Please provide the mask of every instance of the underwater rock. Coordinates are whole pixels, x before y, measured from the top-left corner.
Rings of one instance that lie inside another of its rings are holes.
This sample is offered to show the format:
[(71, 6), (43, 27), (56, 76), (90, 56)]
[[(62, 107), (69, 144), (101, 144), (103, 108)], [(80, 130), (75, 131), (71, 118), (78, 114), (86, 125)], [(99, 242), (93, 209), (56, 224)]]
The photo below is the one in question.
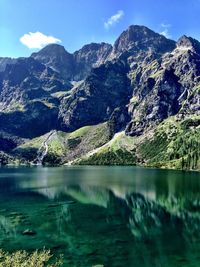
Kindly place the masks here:
[(34, 231), (29, 229), (25, 229), (27, 230), (23, 231), (22, 235), (23, 233), (23, 235), (32, 236), (38, 234)]

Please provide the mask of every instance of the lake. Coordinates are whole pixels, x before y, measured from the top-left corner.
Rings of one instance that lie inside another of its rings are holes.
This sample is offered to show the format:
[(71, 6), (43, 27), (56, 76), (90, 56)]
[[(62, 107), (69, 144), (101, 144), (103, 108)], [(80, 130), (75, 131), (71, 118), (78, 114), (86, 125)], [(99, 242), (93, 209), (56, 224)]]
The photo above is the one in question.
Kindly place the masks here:
[(195, 267), (200, 266), (200, 173), (152, 169), (136, 167), (60, 167), (56, 168), (36, 167), (28, 168), (24, 167), (5, 167), (0, 169), (0, 247), (7, 251), (11, 251), (24, 249), (29, 251), (46, 248), (51, 250), (54, 255), (63, 254), (64, 260), (63, 266), (82, 267), (91, 267), (95, 265), (102, 265), (106, 267)]

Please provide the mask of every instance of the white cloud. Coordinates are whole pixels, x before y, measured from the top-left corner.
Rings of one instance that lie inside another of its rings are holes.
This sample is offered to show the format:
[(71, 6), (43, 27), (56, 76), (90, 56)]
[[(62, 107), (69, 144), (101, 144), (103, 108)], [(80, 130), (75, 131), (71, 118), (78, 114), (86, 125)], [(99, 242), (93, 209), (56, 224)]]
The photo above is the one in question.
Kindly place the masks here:
[(119, 10), (117, 13), (112, 16), (105, 22), (104, 21), (104, 26), (107, 30), (108, 29), (112, 26), (119, 22), (120, 19), (124, 16), (124, 12), (123, 10)]
[(169, 33), (168, 29), (166, 29), (161, 32), (159, 33), (162, 35), (166, 37), (167, 38), (171, 38), (170, 34)]
[(164, 29), (159, 33), (162, 35), (166, 37), (167, 38), (171, 38), (171, 36), (169, 32), (169, 28), (171, 27), (171, 24), (169, 24), (161, 23), (160, 26)]
[(49, 44), (54, 43), (61, 43), (61, 40), (56, 38), (52, 36), (48, 36), (40, 32), (30, 32), (26, 34), (25, 34), (20, 38), (20, 42), (26, 46), (31, 49), (36, 48), (40, 49)]
[(171, 26), (171, 24), (169, 24), (161, 23), (161, 27), (166, 28), (170, 28)]

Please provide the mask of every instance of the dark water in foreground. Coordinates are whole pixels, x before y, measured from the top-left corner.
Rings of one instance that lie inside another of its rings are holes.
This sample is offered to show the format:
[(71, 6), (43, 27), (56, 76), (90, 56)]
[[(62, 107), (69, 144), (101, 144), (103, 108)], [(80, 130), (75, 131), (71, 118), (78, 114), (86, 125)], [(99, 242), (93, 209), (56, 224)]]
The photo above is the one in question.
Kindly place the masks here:
[[(0, 168), (0, 247), (10, 251), (22, 249), (30, 250), (48, 248), (56, 255), (64, 254), (64, 266), (81, 267), (91, 267), (100, 263), (106, 267), (144, 267), (200, 267), (200, 174), (198, 173), (126, 167), (79, 167), (45, 168), (36, 167), (34, 168)], [(22, 235), (26, 229), (33, 231), (36, 235)]]

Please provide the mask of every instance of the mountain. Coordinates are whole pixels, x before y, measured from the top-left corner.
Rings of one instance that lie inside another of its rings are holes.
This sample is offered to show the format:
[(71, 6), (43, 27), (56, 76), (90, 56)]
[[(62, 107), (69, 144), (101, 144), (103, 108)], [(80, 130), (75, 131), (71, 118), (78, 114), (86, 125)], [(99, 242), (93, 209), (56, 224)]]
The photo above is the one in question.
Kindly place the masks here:
[(83, 126), (97, 124), (108, 120), (116, 108), (125, 108), (126, 104), (127, 104), (131, 94), (130, 81), (127, 77), (128, 66), (121, 61), (113, 62), (107, 62), (97, 68), (94, 68), (85, 80), (79, 85), (73, 89), (72, 93), (69, 98), (63, 98), (60, 107), (59, 120), (62, 126), (62, 130), (69, 131), (75, 130)]
[(33, 58), (46, 66), (51, 68), (55, 71), (59, 73), (64, 79), (69, 80), (70, 80), (73, 75), (74, 62), (73, 61), (73, 55), (67, 52), (63, 46), (56, 44), (51, 44), (45, 47), (37, 53), (34, 53), (30, 56)]
[(137, 60), (149, 53), (155, 53), (159, 56), (166, 52), (173, 50), (175, 47), (175, 42), (164, 37), (164, 36), (157, 33), (144, 26), (132, 25), (126, 30), (121, 34), (114, 44), (112, 52), (110, 56), (111, 58), (118, 57), (119, 57), (124, 54), (127, 56), (135, 57), (136, 62)]
[(74, 56), (75, 68), (73, 78), (75, 80), (82, 80), (87, 77), (93, 67), (96, 67), (100, 65), (105, 62), (112, 49), (112, 45), (105, 43), (99, 43), (101, 44), (95, 43), (91, 43), (91, 44), (83, 46), (80, 50), (76, 51), (73, 56)]
[(0, 57), (0, 72), (4, 71), (6, 67), (6, 65), (10, 64), (14, 64), (16, 61), (16, 59), (5, 57), (6, 58)]
[(51, 44), (47, 46), (38, 52), (30, 55), (35, 59), (46, 66), (51, 68), (56, 71), (65, 79), (72, 81), (77, 81), (85, 79), (90, 72), (93, 67), (98, 66), (106, 60), (112, 48), (112, 46), (108, 44), (104, 43), (92, 43), (82, 47), (81, 49), (77, 51), (72, 54), (68, 53), (63, 46), (56, 44)]
[(69, 54), (62, 45), (52, 44), (26, 58), (11, 59), (7, 58), (0, 58), (0, 138), (1, 162), (42, 162), (46, 164), (113, 164), (135, 164), (159, 167), (189, 169), (200, 169), (200, 64), (200, 43), (191, 37), (183, 36), (176, 42), (165, 37), (143, 26), (133, 25), (123, 32), (115, 42), (113, 46), (105, 43), (84, 45), (79, 51)]
[(59, 100), (53, 96), (59, 88), (59, 91), (63, 91), (70, 90), (72, 86), (69, 82), (64, 80), (60, 75), (51, 68), (47, 67), (31, 57), (29, 58), (20, 58), (15, 61), (15, 63), (7, 64), (4, 71), (0, 72), (0, 129), (10, 134), (16, 135), (20, 137), (33, 137), (39, 134), (43, 134), (47, 131), (49, 131), (57, 125), (56, 119), (57, 120)]
[[(178, 114), (183, 116), (188, 115), (200, 115), (199, 94), (198, 85), (199, 87), (200, 63), (199, 42), (191, 38), (187, 38), (184, 36), (178, 40), (176, 48), (172, 51), (163, 55), (161, 59), (152, 61), (147, 65), (145, 64), (142, 70), (135, 69), (129, 73), (133, 78), (133, 82), (135, 86), (133, 93), (133, 99), (129, 106), (129, 110), (131, 114), (132, 119), (127, 128), (127, 132), (132, 135), (142, 133), (144, 129), (152, 126), (152, 124), (158, 125), (157, 124), (170, 116)], [(136, 83), (134, 77), (135, 77), (139, 72), (143, 74), (141, 76)]]

